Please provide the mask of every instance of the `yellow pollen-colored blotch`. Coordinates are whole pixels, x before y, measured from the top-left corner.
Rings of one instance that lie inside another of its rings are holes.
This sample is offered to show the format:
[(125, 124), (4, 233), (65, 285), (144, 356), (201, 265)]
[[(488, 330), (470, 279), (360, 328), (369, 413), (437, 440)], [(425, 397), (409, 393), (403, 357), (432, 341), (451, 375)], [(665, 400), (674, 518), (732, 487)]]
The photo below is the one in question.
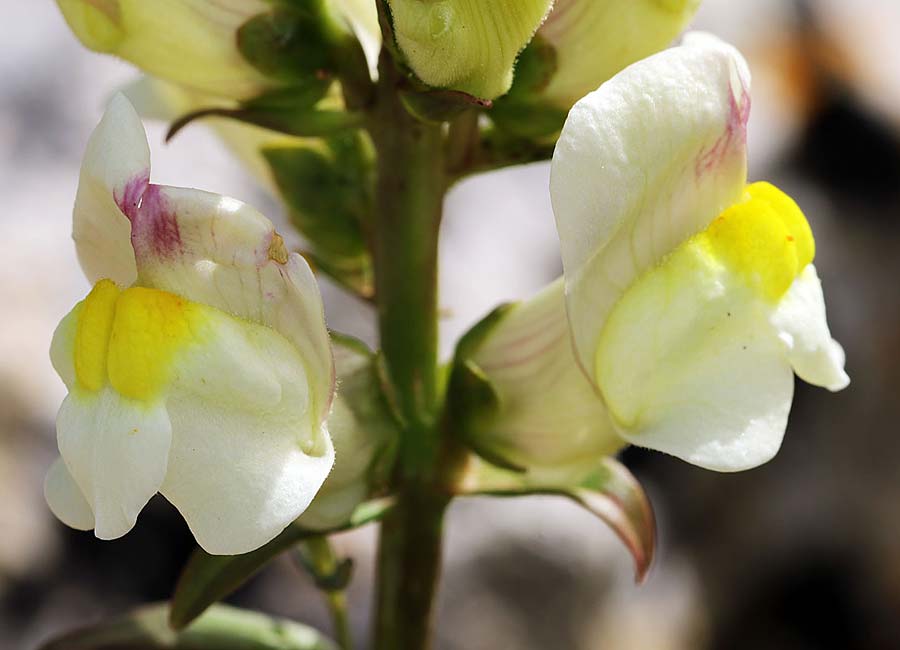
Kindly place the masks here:
[(77, 381), (82, 389), (94, 392), (99, 391), (108, 383), (123, 396), (142, 401), (158, 397), (172, 379), (173, 362), (177, 352), (196, 340), (204, 322), (204, 307), (167, 292), (154, 289), (134, 287), (121, 292), (111, 280), (100, 280), (79, 307), (74, 349), (74, 362)]
[(138, 400), (147, 400), (158, 396), (171, 379), (173, 361), (176, 353), (195, 340), (203, 321), (203, 308), (176, 295), (155, 289), (133, 287), (123, 292), (118, 299), (109, 345), (108, 370), (111, 385), (120, 394)]
[(759, 182), (748, 186), (743, 201), (728, 208), (710, 224), (706, 231), (697, 236), (697, 243), (730, 268), (750, 286), (758, 291), (767, 299), (773, 302), (781, 298), (802, 270), (813, 261), (815, 250), (814, 238), (805, 216), (792, 199), (769, 183)]
[(120, 292), (116, 285), (110, 280), (100, 280), (79, 307), (74, 348), (74, 364), (77, 381), (82, 388), (91, 391), (98, 391), (105, 385), (107, 377), (107, 361), (109, 341), (113, 323), (116, 305)]

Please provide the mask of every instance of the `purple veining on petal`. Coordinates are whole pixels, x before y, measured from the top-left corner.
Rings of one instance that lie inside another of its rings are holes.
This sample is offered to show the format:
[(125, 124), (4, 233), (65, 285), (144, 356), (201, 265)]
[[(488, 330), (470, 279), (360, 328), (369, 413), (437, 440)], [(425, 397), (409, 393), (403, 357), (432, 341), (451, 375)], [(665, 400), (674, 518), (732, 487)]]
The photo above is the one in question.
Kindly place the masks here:
[(116, 204), (129, 220), (133, 221), (138, 211), (143, 196), (149, 185), (150, 171), (148, 168), (131, 177), (121, 188), (114, 188), (113, 193), (113, 197)]
[(140, 206), (132, 218), (132, 244), (136, 253), (151, 253), (161, 257), (167, 257), (182, 252), (182, 243), (177, 215), (163, 193), (161, 186), (150, 184), (143, 194)]
[(711, 147), (697, 158), (695, 165), (695, 174), (698, 179), (720, 165), (735, 145), (746, 145), (747, 125), (750, 113), (751, 99), (747, 90), (742, 84), (739, 101), (732, 92), (729, 96), (729, 114), (726, 121), (725, 130)]

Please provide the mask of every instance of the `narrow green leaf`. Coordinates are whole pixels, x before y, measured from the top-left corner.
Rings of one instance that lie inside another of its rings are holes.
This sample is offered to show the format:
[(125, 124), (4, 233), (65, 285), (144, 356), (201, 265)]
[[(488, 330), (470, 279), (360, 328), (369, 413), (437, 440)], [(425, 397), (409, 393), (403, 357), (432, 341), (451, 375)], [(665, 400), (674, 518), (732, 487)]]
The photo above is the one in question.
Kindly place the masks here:
[(626, 467), (612, 457), (606, 457), (574, 486), (557, 485), (543, 482), (528, 473), (513, 473), (494, 467), (488, 467), (475, 461), (460, 483), (462, 493), (469, 495), (518, 496), (539, 494), (564, 496), (574, 501), (607, 523), (627, 547), (634, 560), (636, 580), (640, 582), (644, 579), (652, 563), (655, 549), (656, 535), (655, 517), (649, 500), (642, 486)]
[(167, 603), (144, 606), (126, 615), (77, 630), (51, 640), (40, 646), (39, 650), (337, 650), (337, 645), (312, 628), (286, 620), (222, 605), (212, 607), (189, 627), (180, 631), (173, 631), (168, 624), (169, 607)]
[(215, 107), (194, 111), (183, 116), (173, 122), (166, 135), (166, 141), (170, 141), (186, 126), (195, 120), (207, 117), (223, 117), (266, 128), (277, 132), (300, 137), (319, 137), (330, 136), (358, 128), (362, 124), (363, 116), (359, 114), (337, 110), (284, 108), (278, 107), (256, 108), (230, 108)]
[(383, 498), (361, 504), (354, 512), (346, 525), (332, 531), (316, 531), (305, 529), (293, 524), (272, 541), (260, 548), (247, 554), (232, 556), (217, 556), (211, 555), (198, 548), (190, 558), (179, 579), (171, 602), (170, 623), (173, 628), (181, 630), (213, 604), (231, 594), (277, 556), (286, 551), (302, 540), (360, 526), (379, 519), (393, 506), (393, 499)]

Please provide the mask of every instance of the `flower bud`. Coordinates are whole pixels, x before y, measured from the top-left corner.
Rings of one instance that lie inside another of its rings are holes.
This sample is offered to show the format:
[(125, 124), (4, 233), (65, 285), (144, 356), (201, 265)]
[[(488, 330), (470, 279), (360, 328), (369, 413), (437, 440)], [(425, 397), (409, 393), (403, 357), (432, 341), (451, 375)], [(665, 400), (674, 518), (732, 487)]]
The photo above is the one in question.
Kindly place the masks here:
[(175, 82), (196, 90), (219, 96), (242, 99), (257, 95), (275, 84), (244, 58), (238, 48), (237, 31), (253, 16), (269, 10), (270, 6), (261, 0), (227, 0), (223, 2), (211, 2), (203, 0), (159, 0), (152, 2), (141, 0), (56, 0), (69, 26), (86, 47), (98, 52), (113, 54), (130, 62), (155, 76)]
[(395, 38), (410, 67), (421, 80), (430, 86), (461, 91), (485, 99), (492, 99), (505, 93), (511, 87), (516, 56), (529, 42), (547, 14), (553, 0), (389, 0)]

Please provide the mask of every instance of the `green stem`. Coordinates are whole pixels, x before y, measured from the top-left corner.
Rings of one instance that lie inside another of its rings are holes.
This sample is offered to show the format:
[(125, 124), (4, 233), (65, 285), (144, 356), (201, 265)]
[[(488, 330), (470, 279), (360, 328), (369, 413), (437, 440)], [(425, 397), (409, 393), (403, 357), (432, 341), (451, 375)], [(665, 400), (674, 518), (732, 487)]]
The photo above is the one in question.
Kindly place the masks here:
[(335, 641), (342, 650), (353, 650), (353, 643), (347, 611), (347, 601), (345, 592), (341, 590), (339, 591), (326, 591), (326, 601), (331, 618)]
[(301, 542), (294, 557), (310, 573), (319, 589), (323, 592), (332, 622), (334, 638), (341, 650), (352, 650), (353, 643), (347, 611), (347, 602), (344, 585), (349, 578), (349, 566), (336, 555), (328, 538), (324, 535), (309, 538)]
[(433, 605), (440, 568), (443, 514), (449, 499), (439, 485), (442, 448), (439, 423), (440, 400), (438, 386), (437, 244), (446, 180), (444, 169), (444, 138), (441, 126), (425, 124), (411, 117), (402, 106), (397, 91), (405, 82), (388, 53), (383, 51), (375, 109), (370, 130), (377, 153), (378, 168), (375, 211), (371, 234), (380, 335), (388, 393), (403, 428), (394, 479), (398, 504), (383, 521), (378, 556), (376, 596), (377, 600), (373, 647), (377, 650), (423, 650), (429, 647)]

